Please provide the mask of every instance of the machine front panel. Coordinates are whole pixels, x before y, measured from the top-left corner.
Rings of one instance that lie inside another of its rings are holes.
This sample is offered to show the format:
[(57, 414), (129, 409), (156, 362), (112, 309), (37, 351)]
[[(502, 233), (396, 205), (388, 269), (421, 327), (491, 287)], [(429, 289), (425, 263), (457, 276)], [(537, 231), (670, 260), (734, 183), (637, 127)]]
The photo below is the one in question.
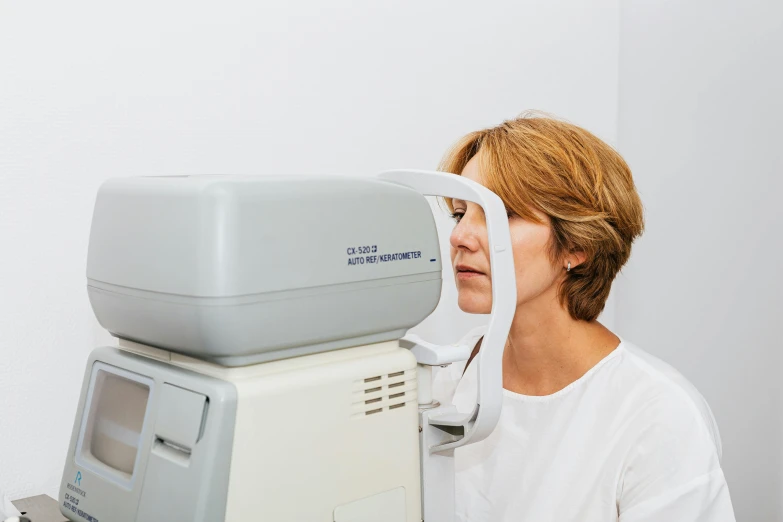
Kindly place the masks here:
[(88, 364), (60, 491), (60, 510), (68, 519), (80, 522), (143, 522), (182, 520), (197, 522), (222, 522), (225, 517), (228, 480), (236, 413), (236, 389), (233, 384), (150, 358), (112, 348), (99, 348), (93, 352)]

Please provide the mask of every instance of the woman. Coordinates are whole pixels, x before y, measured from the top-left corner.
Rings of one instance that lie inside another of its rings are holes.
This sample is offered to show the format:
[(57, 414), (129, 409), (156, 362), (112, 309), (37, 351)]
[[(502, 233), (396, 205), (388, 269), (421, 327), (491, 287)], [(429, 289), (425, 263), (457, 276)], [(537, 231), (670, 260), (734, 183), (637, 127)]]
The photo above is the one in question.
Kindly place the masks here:
[[(735, 520), (727, 485), (720, 465), (721, 445), (717, 427), (709, 407), (693, 386), (672, 368), (617, 335), (595, 320), (604, 307), (613, 280), (630, 255), (632, 242), (643, 230), (643, 210), (628, 166), (613, 149), (584, 129), (551, 118), (523, 117), (465, 136), (445, 157), (439, 169), (468, 177), (497, 193), (507, 206), (516, 274), (517, 308), (503, 356), (504, 403), (499, 423), (487, 440), (456, 450), (457, 518), (464, 521), (578, 522), (722, 522)], [(492, 306), (486, 226), (481, 208), (472, 202), (446, 200), (457, 222), (450, 239), (460, 309), (469, 313), (487, 314)], [(475, 398), (476, 368), (470, 362), (443, 370), (435, 380), (436, 396), (468, 412)], [(472, 330), (462, 342), (476, 345), (471, 360), (479, 350), (485, 327)]]

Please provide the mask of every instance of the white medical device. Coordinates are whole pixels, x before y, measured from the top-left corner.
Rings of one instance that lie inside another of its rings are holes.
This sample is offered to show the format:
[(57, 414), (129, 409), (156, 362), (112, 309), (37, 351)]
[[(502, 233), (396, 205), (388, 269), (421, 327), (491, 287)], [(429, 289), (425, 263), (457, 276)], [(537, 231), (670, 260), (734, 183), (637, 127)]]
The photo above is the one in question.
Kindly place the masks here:
[[(506, 212), (500, 199), (482, 186), (456, 175), (419, 171), (391, 171), (372, 178), (190, 176), (111, 179), (102, 185), (96, 201), (90, 238), (87, 272), (89, 298), (99, 323), (120, 340), (117, 347), (96, 348), (87, 365), (60, 490), (60, 509), (69, 520), (83, 522), (449, 522), (454, 514), (453, 448), (485, 438), (497, 423), (502, 398), (501, 357), (515, 307), (514, 277)], [(437, 347), (405, 333), (433, 311), (441, 294), (441, 258), (435, 223), (424, 194), (454, 197), (482, 205), (488, 225), (494, 308), (479, 357), (479, 390), (474, 411), (464, 414), (432, 402), (430, 368), (468, 358), (471, 347)]]

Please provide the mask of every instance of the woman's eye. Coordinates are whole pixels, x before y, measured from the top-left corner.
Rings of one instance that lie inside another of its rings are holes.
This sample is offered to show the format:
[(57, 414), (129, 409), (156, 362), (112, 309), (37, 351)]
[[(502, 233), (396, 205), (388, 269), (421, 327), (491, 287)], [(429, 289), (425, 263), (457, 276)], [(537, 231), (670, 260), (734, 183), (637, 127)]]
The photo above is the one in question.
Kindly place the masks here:
[[(460, 220), (461, 220), (465, 213), (462, 211), (456, 211), (450, 214), (450, 215), (458, 224)], [(508, 209), (507, 210), (507, 216), (509, 219), (514, 216), (516, 215), (512, 210)]]

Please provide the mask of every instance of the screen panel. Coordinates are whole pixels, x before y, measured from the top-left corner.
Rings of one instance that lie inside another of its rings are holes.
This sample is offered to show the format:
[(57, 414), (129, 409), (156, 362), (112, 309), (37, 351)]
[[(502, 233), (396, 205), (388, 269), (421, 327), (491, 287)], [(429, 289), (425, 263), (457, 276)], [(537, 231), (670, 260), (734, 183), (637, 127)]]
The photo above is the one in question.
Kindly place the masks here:
[(149, 410), (150, 398), (153, 387), (153, 381), (143, 376), (102, 363), (96, 363), (93, 369), (87, 401), (85, 405), (82, 426), (77, 446), (76, 463), (81, 465), (121, 485), (130, 488), (139, 459), (139, 451)]

